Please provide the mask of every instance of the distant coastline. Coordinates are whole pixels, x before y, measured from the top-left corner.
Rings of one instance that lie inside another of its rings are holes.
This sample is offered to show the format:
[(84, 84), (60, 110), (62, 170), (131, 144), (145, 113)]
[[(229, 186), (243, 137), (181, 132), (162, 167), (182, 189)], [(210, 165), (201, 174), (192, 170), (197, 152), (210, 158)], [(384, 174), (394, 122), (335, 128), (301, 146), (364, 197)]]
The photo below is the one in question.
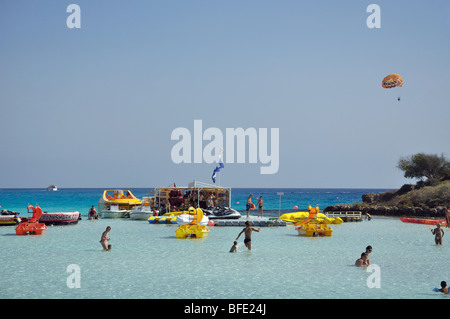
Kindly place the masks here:
[(431, 185), (424, 182), (420, 182), (415, 185), (407, 184), (403, 185), (399, 190), (387, 191), (379, 194), (369, 193), (363, 195), (361, 203), (334, 205), (329, 206), (325, 208), (324, 212), (339, 211), (360, 211), (364, 214), (368, 213), (373, 216), (414, 217), (441, 218), (445, 216), (446, 205), (450, 204), (450, 180), (444, 180), (435, 185)]

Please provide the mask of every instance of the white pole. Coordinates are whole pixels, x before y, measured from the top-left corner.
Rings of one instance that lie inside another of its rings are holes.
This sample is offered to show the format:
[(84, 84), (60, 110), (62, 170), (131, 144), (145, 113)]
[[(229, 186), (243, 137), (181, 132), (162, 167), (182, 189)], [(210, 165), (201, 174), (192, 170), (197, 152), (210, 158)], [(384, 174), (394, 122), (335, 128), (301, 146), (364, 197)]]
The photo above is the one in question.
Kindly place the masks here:
[(281, 204), (281, 196), (285, 195), (284, 194), (284, 192), (277, 192), (277, 196), (278, 195), (280, 196), (279, 203), (279, 217), (280, 219)]

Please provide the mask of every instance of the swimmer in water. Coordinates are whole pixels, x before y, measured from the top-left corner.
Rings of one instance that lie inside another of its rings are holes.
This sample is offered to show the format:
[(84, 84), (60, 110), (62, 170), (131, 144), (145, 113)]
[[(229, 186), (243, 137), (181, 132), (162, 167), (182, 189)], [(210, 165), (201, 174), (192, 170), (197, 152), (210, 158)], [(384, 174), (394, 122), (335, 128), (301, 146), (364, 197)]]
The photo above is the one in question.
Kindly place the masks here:
[(360, 257), (355, 263), (355, 266), (359, 267), (367, 265), (366, 264), (367, 259), (367, 255), (364, 251), (361, 255), (361, 259)]
[(441, 284), (441, 289), (438, 290), (441, 292), (447, 294), (449, 293), (449, 290), (448, 290), (446, 281), (442, 281)]
[(111, 245), (108, 245), (108, 242), (110, 239), (108, 235), (111, 229), (110, 225), (109, 227), (108, 225), (106, 229), (102, 234), (100, 242), (104, 250), (109, 251), (111, 249)]
[(435, 229), (431, 229), (432, 234), (435, 235), (435, 242), (437, 246), (439, 244), (442, 245), (442, 240), (444, 235), (444, 231), (443, 230), (440, 226), (440, 223), (438, 223)]

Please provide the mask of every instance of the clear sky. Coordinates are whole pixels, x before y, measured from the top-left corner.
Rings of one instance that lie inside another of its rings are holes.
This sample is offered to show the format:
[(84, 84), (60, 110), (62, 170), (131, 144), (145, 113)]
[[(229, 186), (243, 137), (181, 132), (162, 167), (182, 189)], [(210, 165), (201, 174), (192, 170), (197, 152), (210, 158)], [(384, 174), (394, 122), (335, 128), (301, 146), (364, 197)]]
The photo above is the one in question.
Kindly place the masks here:
[[(166, 186), (174, 182), (181, 186), (195, 179), (210, 183), (215, 164), (174, 163), (170, 153), (177, 141), (170, 140), (172, 131), (181, 126), (194, 133), (194, 120), (202, 120), (203, 130), (213, 126), (225, 133), (227, 128), (279, 128), (279, 168), (276, 174), (260, 174), (261, 163), (226, 163), (220, 175), (220, 184), (233, 187), (311, 187), (396, 188), (415, 181), (406, 179), (396, 166), (399, 158), (420, 152), (450, 155), (450, 1), (394, 1), (208, 0), (130, 1), (70, 0), (36, 1), (2, 0), (0, 6), (0, 188), (19, 187), (45, 187), (52, 183), (62, 187), (147, 187)], [(366, 7), (372, 3), (378, 4), (381, 10), (381, 28), (368, 29)], [(66, 8), (72, 3), (78, 4), (81, 10), (81, 28), (68, 29)], [(381, 88), (381, 80), (391, 72), (403, 76), (404, 87), (385, 90)]]

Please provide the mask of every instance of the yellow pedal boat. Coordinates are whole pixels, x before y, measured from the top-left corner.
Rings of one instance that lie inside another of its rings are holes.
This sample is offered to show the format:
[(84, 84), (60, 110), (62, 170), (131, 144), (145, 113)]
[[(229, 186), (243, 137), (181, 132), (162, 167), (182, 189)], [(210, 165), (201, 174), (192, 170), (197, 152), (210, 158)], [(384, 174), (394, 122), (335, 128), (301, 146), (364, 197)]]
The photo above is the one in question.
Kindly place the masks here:
[(333, 230), (328, 224), (306, 223), (305, 223), (296, 228), (299, 234), (299, 235), (304, 236), (310, 237), (321, 236), (328, 236), (326, 237), (332, 236)]
[(199, 208), (198, 207), (195, 211), (194, 217), (192, 221), (190, 223), (186, 224), (180, 225), (175, 232), (177, 238), (202, 238), (208, 234), (209, 233), (209, 229), (204, 225), (199, 225), (202, 220), (204, 215), (203, 216), (203, 211)]

